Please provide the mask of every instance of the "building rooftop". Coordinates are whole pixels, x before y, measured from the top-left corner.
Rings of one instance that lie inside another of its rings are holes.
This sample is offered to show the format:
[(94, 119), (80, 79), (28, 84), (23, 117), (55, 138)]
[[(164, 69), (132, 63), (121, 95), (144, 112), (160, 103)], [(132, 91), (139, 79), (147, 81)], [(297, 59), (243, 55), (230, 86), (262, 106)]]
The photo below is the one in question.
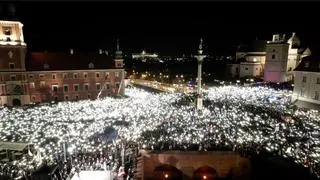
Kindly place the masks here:
[(60, 70), (77, 70), (98, 69), (111, 69), (115, 68), (113, 57), (109, 56), (104, 53), (94, 52), (96, 53), (75, 52), (72, 50), (70, 50), (70, 53), (62, 52), (30, 52), (28, 59), (29, 60), (27, 68), (30, 71), (37, 71)]
[(313, 54), (313, 55), (308, 56), (303, 58), (302, 59), (300, 63), (294, 70), (294, 71), (298, 71), (315, 72), (320, 72), (320, 56), (318, 55)]

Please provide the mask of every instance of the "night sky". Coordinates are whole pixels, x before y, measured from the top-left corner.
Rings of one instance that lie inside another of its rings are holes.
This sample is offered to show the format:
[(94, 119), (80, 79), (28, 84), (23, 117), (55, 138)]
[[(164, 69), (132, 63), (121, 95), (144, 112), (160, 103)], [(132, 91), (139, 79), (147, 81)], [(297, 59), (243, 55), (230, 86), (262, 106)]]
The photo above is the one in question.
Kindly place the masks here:
[(302, 41), (311, 46), (313, 51), (318, 50), (320, 39), (318, 25), (320, 21), (317, 20), (319, 3), (287, 2), (204, 2), (87, 2), (58, 2), (27, 2), (15, 3), (16, 9), (16, 16), (24, 25), (24, 32), (25, 40), (28, 45), (29, 51), (61, 51), (73, 48), (77, 50), (95, 51), (101, 48), (111, 50), (115, 48), (115, 39), (120, 38), (121, 48), (126, 52), (139, 52), (144, 49), (165, 55), (174, 54), (190, 54), (197, 48), (200, 36), (202, 37), (209, 53), (221, 55), (234, 54), (238, 43), (257, 39), (270, 40), (273, 33), (283, 32), (288, 33), (295, 31)]

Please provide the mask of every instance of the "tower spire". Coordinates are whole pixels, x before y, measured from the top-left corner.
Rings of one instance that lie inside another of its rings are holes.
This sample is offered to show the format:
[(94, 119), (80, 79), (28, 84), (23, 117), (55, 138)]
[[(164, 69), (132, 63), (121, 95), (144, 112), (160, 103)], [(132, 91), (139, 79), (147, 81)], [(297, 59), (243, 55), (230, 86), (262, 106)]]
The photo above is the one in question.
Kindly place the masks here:
[(117, 51), (119, 51), (120, 50), (119, 45), (119, 39), (117, 37)]

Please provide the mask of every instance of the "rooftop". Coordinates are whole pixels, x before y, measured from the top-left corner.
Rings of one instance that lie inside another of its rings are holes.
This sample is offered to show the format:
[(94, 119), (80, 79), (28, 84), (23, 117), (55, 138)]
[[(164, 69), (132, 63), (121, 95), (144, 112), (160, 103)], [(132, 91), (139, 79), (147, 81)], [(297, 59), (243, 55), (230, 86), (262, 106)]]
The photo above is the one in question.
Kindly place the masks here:
[(29, 62), (28, 63), (27, 69), (31, 71), (57, 70), (77, 70), (98, 69), (111, 69), (115, 68), (113, 57), (105, 54), (106, 53), (101, 53), (97, 52), (93, 53), (79, 52), (74, 52), (72, 49), (70, 53), (62, 52), (31, 52), (28, 58)]

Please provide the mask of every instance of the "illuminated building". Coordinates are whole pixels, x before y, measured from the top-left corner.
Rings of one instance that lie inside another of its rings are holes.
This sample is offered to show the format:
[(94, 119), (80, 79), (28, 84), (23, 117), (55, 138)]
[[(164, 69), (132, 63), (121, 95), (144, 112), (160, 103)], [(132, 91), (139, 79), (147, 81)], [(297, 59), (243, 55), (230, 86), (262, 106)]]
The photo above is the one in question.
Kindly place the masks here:
[(299, 100), (317, 104), (320, 104), (320, 64), (319, 57), (314, 55), (310, 55), (312, 56), (304, 57), (301, 62), (294, 71), (295, 75), (294, 82), (294, 89), (292, 97), (292, 101)]
[(293, 70), (299, 63), (303, 57), (309, 56), (311, 53), (310, 49), (301, 46), (299, 38), (296, 35), (296, 33), (292, 33), (292, 36), (288, 39), (283, 35), (277, 34), (273, 35), (272, 41), (268, 41), (256, 40), (249, 46), (240, 46), (236, 54), (236, 62), (228, 64), (228, 72), (230, 76), (235, 77), (257, 77), (264, 78), (264, 81), (271, 82), (284, 82), (292, 80), (294, 75)]
[[(32, 103), (39, 103), (51, 101), (75, 100), (97, 98), (98, 94), (102, 95), (113, 95), (124, 94), (124, 74), (122, 53), (119, 48), (119, 43), (117, 46), (117, 52), (114, 60), (100, 50), (95, 53), (85, 53), (74, 51), (72, 48), (69, 53), (59, 52), (31, 52), (29, 57), (26, 58), (26, 44), (23, 36), (22, 23), (17, 21), (0, 21), (0, 56), (1, 60), (0, 67), (0, 105), (24, 105)], [(30, 61), (26, 69), (26, 59)]]

